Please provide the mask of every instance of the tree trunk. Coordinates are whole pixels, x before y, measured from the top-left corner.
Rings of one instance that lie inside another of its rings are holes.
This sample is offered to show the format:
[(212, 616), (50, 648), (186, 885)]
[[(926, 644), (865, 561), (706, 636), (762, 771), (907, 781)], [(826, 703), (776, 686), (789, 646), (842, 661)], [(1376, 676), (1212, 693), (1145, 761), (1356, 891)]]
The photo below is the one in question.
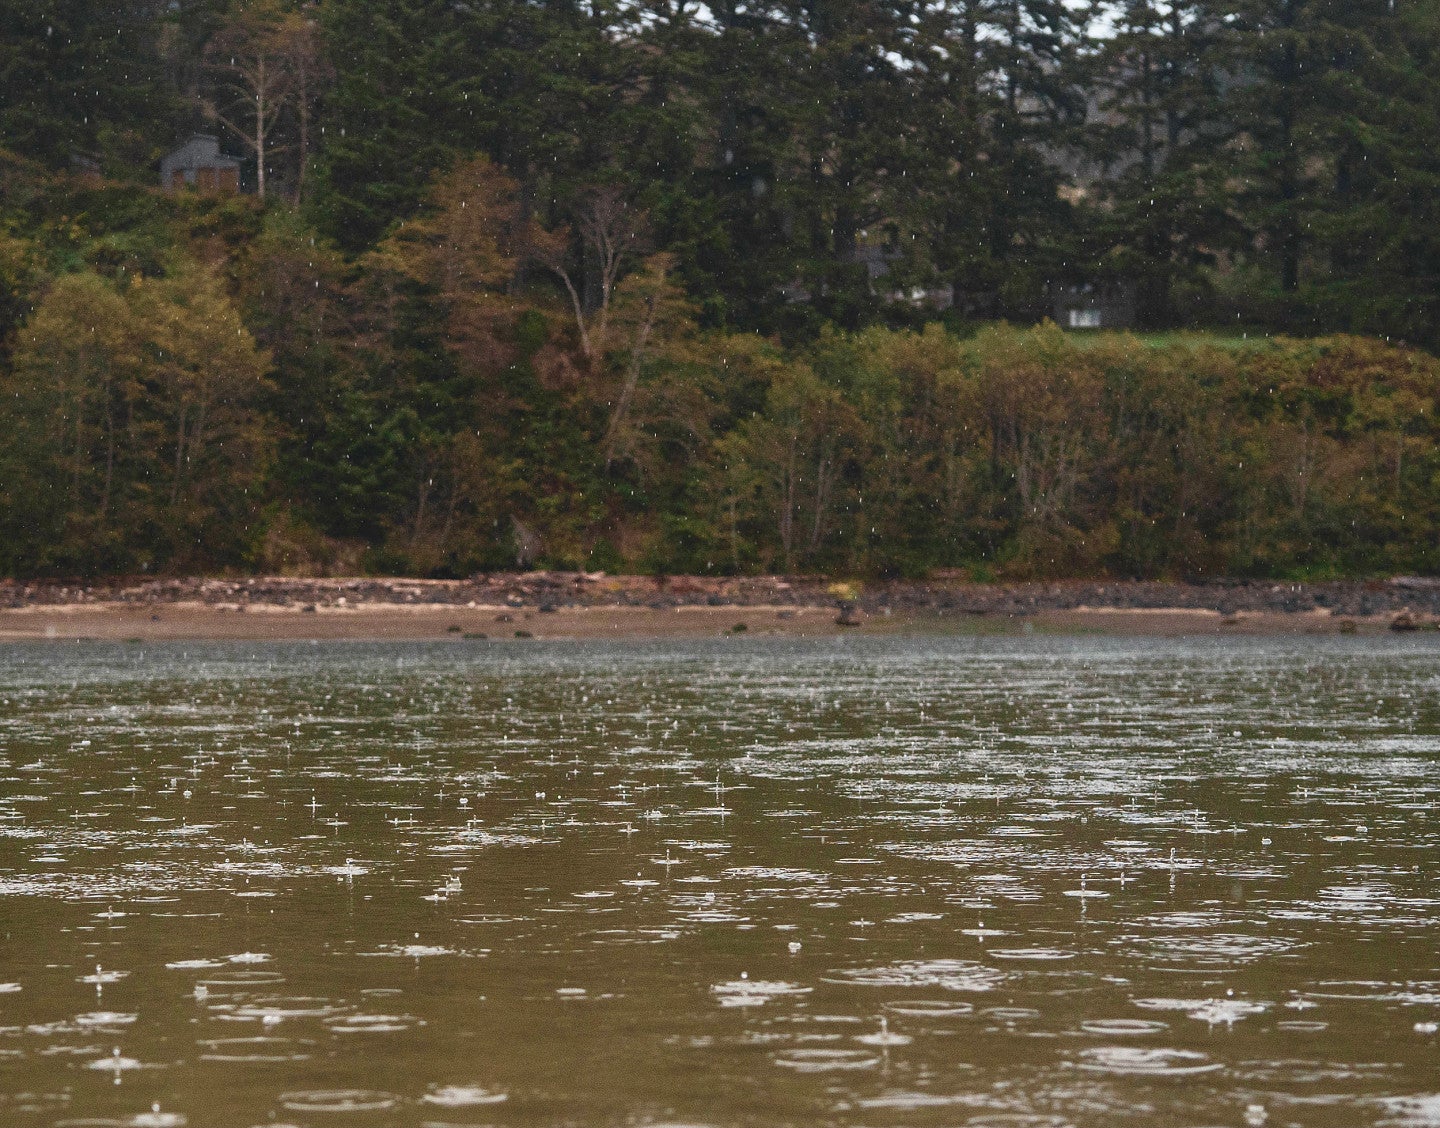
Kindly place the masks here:
[(295, 200), (297, 205), (302, 202), (309, 145), (309, 98), (308, 85), (309, 73), (305, 62), (302, 57), (297, 64), (297, 76), (298, 147), (299, 151), (296, 177)]
[(621, 392), (613, 409), (602, 448), (604, 470), (608, 474), (613, 461), (621, 427), (623, 426), (636, 390), (648, 342), (652, 333), (656, 314), (657, 301), (652, 297), (647, 304), (646, 317), (637, 333)]
[(109, 510), (113, 482), (115, 453), (113, 407), (108, 387), (105, 392), (106, 465), (99, 510), (102, 520)]
[(170, 501), (172, 507), (176, 504), (179, 494), (186, 440), (186, 417), (188, 410), (188, 405), (182, 398), (177, 423), (175, 464)]
[(786, 461), (781, 473), (781, 490), (779, 520), (779, 529), (784, 565), (784, 569), (787, 573), (791, 570), (794, 536), (794, 511), (797, 487), (796, 480), (796, 437), (792, 435), (786, 455)]
[(266, 179), (266, 107), (265, 103), (266, 85), (266, 65), (263, 55), (258, 59), (258, 81), (256, 85), (256, 141), (255, 145), (257, 157), (257, 195), (262, 201), (265, 197)]
[(829, 497), (834, 475), (834, 461), (828, 452), (822, 451), (817, 461), (814, 508), (809, 548), (812, 554), (818, 551), (825, 531), (824, 517), (828, 506)]

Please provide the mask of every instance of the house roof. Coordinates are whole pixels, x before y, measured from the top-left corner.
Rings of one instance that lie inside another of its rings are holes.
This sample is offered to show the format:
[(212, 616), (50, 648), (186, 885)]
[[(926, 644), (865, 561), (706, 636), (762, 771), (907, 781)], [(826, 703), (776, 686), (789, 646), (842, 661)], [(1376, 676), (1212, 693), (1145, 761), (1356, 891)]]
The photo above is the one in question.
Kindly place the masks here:
[(239, 168), (241, 160), (221, 153), (219, 139), (212, 135), (196, 133), (160, 161), (162, 173), (168, 173), (173, 170), (203, 168)]

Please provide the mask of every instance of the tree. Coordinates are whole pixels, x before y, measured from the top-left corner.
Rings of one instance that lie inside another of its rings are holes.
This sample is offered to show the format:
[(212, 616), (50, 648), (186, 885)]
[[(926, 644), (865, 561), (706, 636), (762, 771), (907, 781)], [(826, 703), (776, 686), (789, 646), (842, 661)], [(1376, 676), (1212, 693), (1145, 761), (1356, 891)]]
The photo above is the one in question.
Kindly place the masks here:
[(354, 312), (346, 286), (349, 269), (337, 251), (304, 223), (295, 208), (266, 209), (260, 231), (240, 248), (232, 262), (237, 308), (257, 344), (271, 355), (276, 378), (264, 399), (276, 452), (270, 484), (292, 513), (285, 519), (325, 527), (325, 518), (335, 513), (334, 478), (345, 471), (339, 451), (327, 445), (332, 431), (344, 427), (345, 405), (363, 377), (362, 359), (354, 345), (357, 336)]
[(1382, 18), (1389, 0), (1221, 0), (1213, 8), (1220, 28), (1214, 60), (1227, 84), (1222, 112), (1233, 134), (1223, 158), (1240, 187), (1234, 194), (1235, 208), (1248, 229), (1256, 258), (1272, 264), (1278, 290), (1285, 297), (1300, 290), (1302, 262), (1312, 243), (1313, 219), (1323, 207), (1324, 188), (1335, 177), (1336, 128), (1355, 108), (1352, 80), (1368, 49), (1362, 28)]
[(979, 333), (972, 346), (979, 412), (988, 431), (991, 487), (1002, 495), (1000, 510), (1007, 517), (1012, 538), (1006, 549), (1011, 570), (1018, 575), (1077, 574), (1096, 571), (1113, 546), (1113, 530), (1108, 526), (1102, 479), (1103, 430), (1097, 423), (1103, 385), (1095, 361), (1071, 346), (1058, 327), (1048, 323), (1035, 331), (1020, 334), (1002, 326)]
[(505, 348), (498, 339), (498, 321), (513, 316), (515, 303), (504, 294), (520, 262), (535, 241), (533, 226), (525, 221), (518, 197), (518, 185), (488, 158), (480, 154), (463, 161), (436, 179), (426, 196), (420, 213), (398, 226), (379, 248), (376, 264), (388, 257), (405, 276), (437, 297), (446, 313), (446, 341), (455, 355), (470, 371), (489, 374), (499, 367)]
[(1398, 4), (1383, 12), (1370, 10), (1370, 18), (1358, 30), (1367, 48), (1349, 75), (1350, 109), (1332, 125), (1333, 179), (1323, 211), (1313, 220), (1317, 257), (1310, 294), (1319, 323), (1334, 329), (1387, 334), (1435, 347), (1440, 341), (1440, 163), (1440, 151), (1428, 141), (1440, 127), (1440, 15), (1431, 4)]
[(477, 154), (438, 177), (427, 194), (422, 212), (399, 227), (387, 241), (412, 277), (432, 287), (448, 303), (469, 301), (488, 291), (500, 290), (512, 279), (519, 256), (528, 243), (517, 199), (517, 185), (485, 156)]
[(524, 488), (506, 475), (539, 404), (532, 363), (543, 347), (528, 340), (530, 305), (510, 292), (516, 269), (533, 239), (513, 180), (485, 156), (475, 154), (434, 179), (414, 216), (398, 224), (376, 249), (363, 257), (352, 293), (354, 335), (364, 376), (346, 398), (346, 420), (327, 437), (325, 449), (350, 451), (347, 470), (334, 485), (348, 515), (346, 533), (384, 541), (385, 558), (398, 567), (465, 570), (496, 556), (495, 520), (504, 513), (504, 502)]
[(1108, 268), (1136, 285), (1141, 323), (1149, 327), (1168, 327), (1176, 315), (1173, 286), (1178, 278), (1197, 279), (1199, 267), (1213, 263), (1218, 251), (1234, 245), (1236, 232), (1227, 215), (1225, 180), (1229, 165), (1220, 153), (1230, 134), (1220, 113), (1220, 88), (1227, 80), (1214, 55), (1222, 25), (1202, 4), (1180, 0), (1162, 5), (1151, 0), (1128, 0), (1113, 13), (1114, 31), (1098, 55), (1094, 95), (1100, 119), (1091, 125), (1089, 159), (1100, 166), (1098, 232), (1100, 254)]
[(168, 501), (179, 554), (186, 552), (188, 535), (205, 544), (207, 521), (234, 530), (236, 519), (259, 499), (245, 496), (263, 480), (270, 452), (257, 407), (266, 386), (269, 361), (244, 327), (217, 272), (195, 263), (183, 263), (163, 282), (131, 285), (130, 302), (145, 336), (148, 356), (143, 382), (154, 417), (155, 449), (170, 451)]
[(207, 44), (205, 52), (208, 67), (218, 77), (222, 101), (205, 101), (205, 115), (228, 128), (255, 155), (257, 175), (256, 192), (259, 197), (265, 197), (276, 126), (296, 88), (295, 56), (305, 35), (305, 50), (309, 49), (309, 39), (304, 21), (286, 11), (278, 0), (249, 0)]
[[(662, 365), (682, 363), (694, 329), (693, 311), (672, 280), (675, 262), (672, 255), (660, 254), (649, 257), (641, 269), (628, 276), (620, 286), (616, 301), (615, 326), (619, 333), (617, 361), (622, 365), (623, 378), (612, 400), (599, 454), (607, 475), (618, 458), (634, 457), (641, 440), (640, 431), (646, 423), (653, 425), (661, 412), (654, 411), (656, 398), (670, 398), (670, 407), (676, 407), (675, 397), (654, 397), (642, 394), (641, 379), (654, 358)], [(637, 411), (637, 396), (642, 406), (651, 410)]]
[(10, 565), (25, 571), (113, 572), (145, 567), (207, 567), (242, 561), (248, 545), (247, 525), (259, 512), (269, 446), (258, 410), (268, 360), (246, 332), (214, 271), (182, 261), (168, 279), (134, 279), (121, 291), (89, 272), (65, 276), (55, 283), (19, 334), (5, 398), (5, 424), (15, 440), (7, 449), (9, 494), (4, 509), (12, 540)]
[(859, 573), (888, 572), (913, 575), (937, 567), (950, 567), (981, 555), (982, 500), (976, 487), (976, 467), (983, 462), (982, 420), (966, 344), (932, 323), (919, 333), (872, 329), (852, 337), (826, 333), (815, 346), (813, 364), (827, 382), (840, 387), (866, 425), (863, 445), (858, 448), (852, 567)]
[(289, 18), (285, 44), (292, 81), (294, 105), (297, 121), (295, 198), (298, 203), (304, 199), (313, 151), (312, 122), (316, 103), (323, 85), (333, 81), (335, 74), (325, 50), (318, 20), (307, 12), (303, 11)]
[(583, 191), (573, 209), (579, 244), (567, 228), (534, 235), (531, 254), (560, 280), (570, 301), (582, 354), (588, 362), (603, 356), (608, 345), (608, 329), (613, 297), (621, 276), (645, 245), (645, 216), (631, 205), (618, 188), (608, 187)]
[(372, 246), (398, 220), (414, 212), (434, 175), (462, 150), (470, 111), (460, 85), (460, 72), (469, 57), (458, 51), (455, 6), (445, 0), (351, 0), (322, 7), (320, 25), (337, 78), (328, 93), (315, 204), (323, 231), (343, 249), (354, 253)]
[(931, 173), (928, 183), (938, 186), (938, 197), (928, 210), (933, 240), (959, 294), (980, 291), (982, 310), (1033, 318), (1046, 283), (1076, 255), (1073, 218), (1063, 192), (1084, 111), (1084, 13), (1056, 0), (963, 0), (935, 5), (938, 13), (927, 25), (926, 77), (945, 111), (933, 121), (950, 165)]
[(41, 272), (37, 247), (29, 241), (0, 228), (0, 367), (5, 364), (9, 356), (13, 333), (27, 310), (30, 296), (38, 284)]
[(11, 564), (41, 570), (65, 565), (81, 555), (83, 543), (91, 542), (95, 568), (112, 569), (125, 563), (118, 544), (129, 516), (116, 502), (117, 469), (125, 486), (131, 406), (138, 396), (145, 360), (142, 335), (128, 302), (94, 274), (62, 277), (50, 290), (18, 336), (8, 400), (12, 441), (6, 448), (11, 462), (5, 477), (11, 488), (6, 509), (12, 525), (12, 550), (29, 551)]
[(844, 502), (840, 494), (843, 473), (861, 430), (860, 420), (838, 391), (821, 383), (807, 366), (792, 364), (780, 369), (770, 389), (764, 412), (747, 419), (717, 445), (715, 455), (728, 507), (738, 528), (746, 530), (761, 549), (762, 558), (788, 572), (798, 565), (818, 566), (837, 529), (837, 515)]
[(133, 174), (143, 171), (182, 114), (178, 100), (167, 90), (157, 47), (159, 37), (154, 5), (143, 0), (0, 0), (0, 146), (56, 167), (68, 166), (74, 159), (95, 160), (111, 171)]

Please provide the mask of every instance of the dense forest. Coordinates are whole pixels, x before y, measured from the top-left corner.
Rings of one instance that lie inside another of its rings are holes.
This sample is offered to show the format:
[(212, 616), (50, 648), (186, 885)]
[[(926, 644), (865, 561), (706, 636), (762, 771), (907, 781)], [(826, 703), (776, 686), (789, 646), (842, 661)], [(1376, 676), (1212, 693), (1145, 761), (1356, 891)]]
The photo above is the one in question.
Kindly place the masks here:
[[(1440, 424), (1440, 5), (1431, 0), (1143, 0), (1087, 5), (1065, 0), (807, 0), (699, 5), (677, 0), (0, 0), (0, 574), (385, 571), (444, 576), (518, 564), (670, 572), (806, 571), (862, 576), (965, 569), (973, 576), (1326, 576), (1438, 570)], [(1051, 322), (1059, 294), (1120, 295), (1137, 332), (1066, 332)], [(239, 182), (162, 180), (162, 160), (195, 133), (215, 136)]]

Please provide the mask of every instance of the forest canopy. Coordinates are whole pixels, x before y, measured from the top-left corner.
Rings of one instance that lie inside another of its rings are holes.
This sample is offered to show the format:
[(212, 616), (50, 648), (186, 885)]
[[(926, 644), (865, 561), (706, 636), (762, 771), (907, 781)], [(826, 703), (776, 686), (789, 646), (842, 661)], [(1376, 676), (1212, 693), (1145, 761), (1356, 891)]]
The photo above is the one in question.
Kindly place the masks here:
[[(266, 569), (455, 575), (518, 564), (673, 572), (797, 571), (900, 576), (953, 567), (985, 576), (1321, 576), (1435, 571), (1440, 500), (1434, 421), (1440, 361), (1440, 9), (1418, 0), (1244, 0), (1083, 5), (1054, 0), (700, 4), (402, 0), (0, 0), (0, 572), (21, 575)], [(1067, 332), (1054, 324), (1060, 294), (1120, 295), (1135, 332)], [(213, 136), (237, 182), (161, 180), (162, 159), (196, 134)]]

